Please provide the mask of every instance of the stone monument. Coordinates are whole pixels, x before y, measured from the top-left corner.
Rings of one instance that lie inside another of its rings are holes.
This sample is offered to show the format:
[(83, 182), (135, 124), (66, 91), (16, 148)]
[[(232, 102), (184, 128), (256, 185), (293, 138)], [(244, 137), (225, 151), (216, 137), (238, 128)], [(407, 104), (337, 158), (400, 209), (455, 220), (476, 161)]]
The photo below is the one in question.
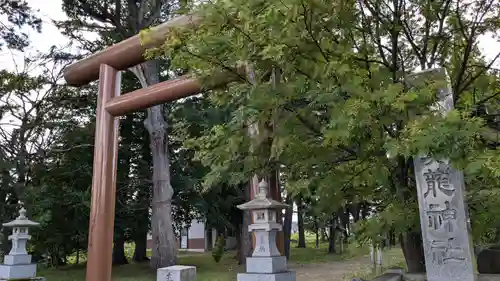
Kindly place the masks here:
[(13, 229), (12, 235), (7, 238), (12, 241), (12, 248), (8, 255), (4, 255), (4, 264), (0, 265), (0, 280), (15, 280), (19, 279), (26, 280), (45, 280), (41, 277), (36, 277), (36, 272), (37, 266), (35, 263), (31, 263), (31, 255), (27, 254), (26, 247), (27, 242), (31, 237), (28, 233), (28, 228), (32, 226), (39, 226), (39, 223), (28, 220), (25, 209), (21, 208), (19, 212), (20, 215), (13, 221), (3, 224), (4, 227), (12, 227)]
[(189, 266), (175, 265), (170, 267), (159, 268), (157, 271), (157, 281), (196, 281), (196, 266)]
[(246, 258), (246, 273), (240, 273), (236, 276), (238, 281), (296, 281), (296, 273), (287, 269), (287, 261), (285, 256), (281, 256), (276, 244), (276, 240), (277, 232), (282, 230), (282, 225), (277, 223), (278, 211), (289, 206), (277, 201), (268, 198), (268, 185), (263, 179), (258, 186), (259, 190), (254, 199), (249, 202), (239, 205), (238, 208), (242, 210), (250, 210), (254, 222), (248, 228), (248, 232), (255, 232), (255, 248), (251, 257)]
[[(467, 207), (464, 200), (464, 182), (463, 173), (452, 167), (447, 159), (434, 159), (424, 156), (414, 157), (415, 176), (416, 178), (422, 235), (426, 266), (427, 281), (474, 281), (476, 277), (474, 272), (472, 243), (470, 235), (470, 223), (468, 216)], [(438, 81), (446, 82), (446, 86), (441, 87), (438, 92), (438, 103), (434, 106), (442, 115), (453, 109), (453, 97), (448, 76), (444, 68), (438, 68), (418, 73), (410, 77), (412, 85), (418, 87), (417, 83), (424, 80), (433, 82)]]

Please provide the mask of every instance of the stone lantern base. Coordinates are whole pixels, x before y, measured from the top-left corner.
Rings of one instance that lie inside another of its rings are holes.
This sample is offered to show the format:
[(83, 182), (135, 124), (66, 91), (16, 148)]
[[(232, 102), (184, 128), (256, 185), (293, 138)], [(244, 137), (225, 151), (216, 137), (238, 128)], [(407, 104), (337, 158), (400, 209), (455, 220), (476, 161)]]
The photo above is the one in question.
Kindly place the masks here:
[(16, 278), (12, 279), (4, 279), (0, 278), (0, 281), (45, 281), (45, 278), (43, 277), (32, 277), (30, 278), (24, 278), (20, 279)]
[(0, 280), (5, 279), (9, 280), (10, 279), (21, 279), (32, 278), (36, 276), (36, 264), (18, 264), (12, 265), (2, 264), (4, 265), (0, 265)]
[(292, 271), (287, 271), (287, 261), (285, 256), (263, 257), (257, 257), (248, 257), (246, 260), (246, 273), (239, 273), (237, 276), (237, 281), (296, 281), (296, 273)]
[(237, 276), (237, 280), (240, 281), (294, 281), (296, 280), (296, 276), (295, 272), (289, 271), (285, 272), (277, 273), (239, 273)]
[(248, 257), (246, 260), (246, 273), (278, 273), (287, 271), (287, 261), (285, 256), (278, 256), (276, 257)]

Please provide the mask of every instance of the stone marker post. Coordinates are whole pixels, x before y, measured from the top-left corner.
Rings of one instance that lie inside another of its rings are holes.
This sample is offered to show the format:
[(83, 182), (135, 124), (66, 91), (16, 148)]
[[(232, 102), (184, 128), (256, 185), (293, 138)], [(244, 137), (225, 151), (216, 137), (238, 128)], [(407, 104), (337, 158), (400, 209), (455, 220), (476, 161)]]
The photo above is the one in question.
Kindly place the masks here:
[(376, 255), (375, 255), (376, 253), (374, 244), (372, 243), (370, 246), (370, 259), (374, 266), (376, 265)]
[(383, 254), (382, 249), (379, 245), (377, 248), (377, 265), (381, 268), (383, 264)]
[(13, 233), (7, 238), (12, 241), (12, 248), (8, 255), (4, 255), (4, 264), (0, 265), (0, 281), (5, 280), (45, 280), (41, 277), (36, 277), (37, 263), (31, 263), (31, 256), (27, 253), (26, 248), (27, 242), (31, 237), (28, 233), (28, 228), (32, 226), (39, 226), (39, 223), (31, 221), (26, 217), (26, 210), (22, 207), (19, 212), (20, 215), (13, 221), (3, 224), (4, 227), (13, 227)]
[(191, 266), (175, 265), (170, 267), (159, 268), (157, 271), (157, 281), (196, 281), (196, 266)]
[(252, 257), (248, 257), (246, 261), (246, 273), (240, 273), (236, 276), (238, 281), (259, 281), (263, 280), (270, 281), (295, 281), (296, 277), (295, 272), (287, 271), (287, 261), (285, 256), (281, 256), (276, 244), (276, 240), (277, 232), (282, 230), (282, 225), (277, 222), (278, 211), (290, 206), (268, 198), (268, 184), (263, 180), (258, 184), (259, 190), (254, 199), (246, 203), (236, 206), (240, 209), (245, 210), (250, 210), (254, 223), (248, 227), (248, 231), (255, 232), (256, 243)]
[[(422, 235), (425, 256), (427, 281), (475, 281), (473, 262), (472, 244), (469, 233), (469, 222), (467, 209), (464, 199), (464, 182), (463, 173), (453, 168), (447, 159), (438, 160), (423, 156), (414, 157), (414, 164), (417, 187)], [(444, 68), (438, 68), (415, 74), (409, 77), (411, 85), (418, 86), (419, 81), (445, 81), (446, 86), (439, 89), (438, 95), (439, 99), (436, 107), (443, 114), (453, 109), (453, 97), (448, 76)]]

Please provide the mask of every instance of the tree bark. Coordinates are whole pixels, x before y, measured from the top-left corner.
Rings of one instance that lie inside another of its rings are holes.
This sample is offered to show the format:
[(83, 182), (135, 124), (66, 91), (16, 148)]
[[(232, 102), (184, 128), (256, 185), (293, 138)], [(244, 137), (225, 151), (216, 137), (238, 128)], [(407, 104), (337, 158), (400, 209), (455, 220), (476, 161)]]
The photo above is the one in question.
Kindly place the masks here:
[(329, 232), (329, 240), (328, 253), (336, 253), (336, 247), (335, 243), (336, 237), (336, 222), (337, 218), (335, 213), (334, 212), (330, 221)]
[[(252, 250), (252, 235), (248, 231), (248, 227), (251, 223), (251, 215), (249, 211), (243, 211), (243, 223), (240, 231), (241, 238), (240, 247), (239, 264), (246, 264), (246, 257), (251, 256)], [(247, 203), (250, 199), (250, 196), (252, 189), (251, 182), (250, 182), (244, 186), (245, 191), (245, 200)]]
[(363, 202), (360, 206), (361, 206), (361, 215), (362, 219), (366, 219), (368, 216), (370, 212), (370, 204), (368, 202), (364, 201)]
[(139, 220), (134, 231), (133, 238), (134, 238), (135, 246), (133, 258), (134, 262), (143, 262), (151, 260), (147, 256), (147, 239), (149, 228), (149, 208), (150, 204), (149, 195), (150, 197), (149, 191), (144, 190), (140, 190), (137, 195), (139, 202), (139, 209), (136, 213)]
[[(293, 208), (287, 208), (285, 211), (284, 223), (283, 227), (284, 237), (284, 250), (286, 258), (289, 259), (290, 257), (290, 245), (291, 231), (293, 215)], [(291, 196), (288, 193), (285, 199), (285, 203), (291, 206), (293, 205), (293, 201)]]
[(321, 237), (320, 240), (322, 242), (326, 242), (328, 237), (326, 233), (326, 230), (323, 226), (320, 230)]
[(125, 247), (124, 249), (125, 244), (125, 240), (123, 235), (118, 233), (118, 237), (115, 239), (114, 244), (112, 256), (112, 261), (113, 265), (119, 265), (128, 264), (128, 261), (125, 255)]
[(395, 230), (391, 228), (391, 230), (389, 232), (389, 243), (388, 243), (390, 247), (392, 247), (396, 246), (396, 239)]
[[(408, 272), (413, 273), (418, 273), (425, 272), (425, 260), (422, 237), (420, 230), (420, 225), (417, 225), (415, 230), (406, 232), (400, 235), (400, 240), (401, 246), (406, 262)], [(410, 174), (413, 169), (413, 161), (401, 155), (397, 156), (398, 165), (394, 172), (397, 181), (395, 186), (398, 199), (407, 200), (419, 200), (416, 198), (417, 192), (413, 189), (412, 191), (410, 180), (411, 179)]]
[[(207, 245), (207, 250), (212, 250), (213, 248), (213, 232), (211, 226), (210, 228), (206, 230), (207, 236), (207, 238), (206, 238), (208, 242)], [(240, 235), (239, 235), (235, 235), (236, 237), (236, 241), (238, 253), (237, 252), (239, 258), (240, 241), (241, 237)], [(239, 225), (236, 230), (235, 233), (240, 233), (241, 229), (240, 230), (241, 226)]]
[[(150, 216), (149, 211), (151, 204), (151, 187), (148, 182), (150, 177), (150, 170), (149, 165), (140, 165), (137, 171), (138, 177), (141, 183), (137, 195), (137, 203), (138, 209), (135, 214), (137, 216), (138, 222), (135, 226), (133, 237), (135, 244), (133, 259), (136, 262), (145, 262), (150, 260), (147, 256), (147, 238), (150, 227)], [(152, 159), (150, 147), (149, 145), (142, 145), (138, 163), (152, 163)], [(139, 135), (145, 138), (150, 134), (144, 128)]]
[(149, 261), (149, 259), (147, 256), (147, 229), (142, 235), (138, 235), (135, 240), (134, 238), (135, 243), (135, 247), (134, 251), (133, 260), (136, 262), (142, 262)]
[(315, 248), (318, 249), (319, 247), (319, 232), (320, 230), (318, 226), (318, 220), (316, 216), (314, 217), (315, 233)]
[[(242, 224), (241, 224), (237, 226), (235, 230), (236, 246), (236, 253), (235, 258), (238, 262), (240, 265), (240, 262), (242, 254), (241, 249), (242, 251), (241, 238), (242, 240), (241, 230)], [(207, 239), (209, 239), (209, 244), (211, 244), (212, 240), (212, 235), (207, 235)], [(207, 247), (208, 250), (211, 250), (211, 247)]]
[(340, 223), (343, 229), (342, 232), (343, 233), (341, 241), (340, 241), (342, 245), (347, 244), (348, 235), (348, 231), (347, 231), (350, 219), (349, 212), (347, 208), (340, 208), (339, 213), (340, 211), (340, 217), (339, 215)]
[[(173, 226), (171, 201), (174, 192), (170, 180), (170, 166), (167, 145), (167, 134), (166, 129), (167, 125), (165, 119), (162, 105), (158, 105), (147, 109), (147, 117), (144, 123), (150, 135), (150, 144), (153, 160), (153, 190), (151, 227), (152, 231), (152, 255), (150, 264), (153, 269), (156, 269), (177, 264), (177, 241), (175, 235)], [(148, 61), (133, 68), (133, 72), (139, 79), (143, 88), (155, 84), (159, 82), (159, 67), (157, 61)]]
[(350, 208), (350, 211), (353, 216), (354, 223), (358, 222), (360, 219), (360, 203), (357, 203), (350, 205), (349, 210)]
[(409, 273), (420, 273), (425, 272), (425, 261), (423, 248), (422, 237), (420, 233), (408, 232), (400, 236), (401, 247), (404, 255)]
[(298, 241), (297, 248), (306, 248), (305, 235), (303, 212), (303, 205), (302, 198), (299, 194), (296, 199), (297, 208), (298, 226)]

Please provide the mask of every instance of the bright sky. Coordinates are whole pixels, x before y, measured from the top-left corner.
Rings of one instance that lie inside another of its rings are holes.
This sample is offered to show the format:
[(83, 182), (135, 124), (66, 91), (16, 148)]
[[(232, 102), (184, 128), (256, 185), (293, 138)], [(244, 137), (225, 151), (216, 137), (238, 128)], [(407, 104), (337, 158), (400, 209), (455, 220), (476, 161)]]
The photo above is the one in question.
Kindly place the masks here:
[[(43, 19), (42, 33), (38, 33), (28, 29), (26, 29), (31, 42), (31, 47), (29, 47), (24, 55), (28, 55), (33, 53), (36, 51), (47, 51), (50, 47), (54, 45), (58, 46), (67, 44), (69, 42), (58, 30), (52, 23), (52, 19), (59, 20), (67, 18), (61, 8), (62, 0), (27, 0), (28, 4), (35, 10), (39, 10), (39, 16)], [(0, 53), (0, 62), (3, 68), (11, 70), (15, 70), (17, 66), (22, 69), (23, 54), (19, 52), (12, 53), (10, 50), (5, 50)]]
[[(44, 22), (41, 34), (28, 30), (32, 44), (30, 53), (36, 50), (41, 51), (47, 51), (52, 45), (61, 46), (69, 43), (68, 39), (64, 37), (52, 23), (51, 20), (62, 20), (66, 18), (65, 13), (61, 10), (62, 0), (26, 0), (32, 8), (38, 11)], [(486, 55), (488, 59), (493, 59), (500, 50), (500, 43), (490, 36), (485, 36), (481, 39), (480, 46)], [(13, 59), (13, 54), (8, 51), (0, 52), (0, 62), (3, 68), (15, 69), (16, 64)], [(23, 58), (22, 54), (15, 54), (14, 56), (19, 65)], [(500, 66), (500, 60), (496, 65)]]

